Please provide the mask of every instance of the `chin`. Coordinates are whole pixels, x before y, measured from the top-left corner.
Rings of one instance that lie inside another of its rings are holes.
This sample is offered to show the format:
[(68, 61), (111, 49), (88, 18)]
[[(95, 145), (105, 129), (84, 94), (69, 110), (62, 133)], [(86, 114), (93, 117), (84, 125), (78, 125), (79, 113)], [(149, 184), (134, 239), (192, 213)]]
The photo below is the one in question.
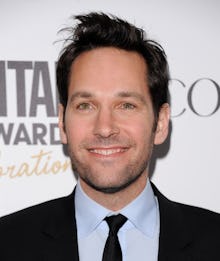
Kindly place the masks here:
[[(86, 178), (82, 178), (83, 181), (90, 187), (99, 192), (101, 192), (107, 194), (113, 194), (124, 190), (130, 186), (134, 183), (140, 178), (141, 174), (140, 172), (140, 174), (134, 177), (131, 177), (120, 184), (120, 181), (116, 182), (115, 182), (111, 184), (98, 184)], [(115, 185), (113, 184), (115, 183)]]

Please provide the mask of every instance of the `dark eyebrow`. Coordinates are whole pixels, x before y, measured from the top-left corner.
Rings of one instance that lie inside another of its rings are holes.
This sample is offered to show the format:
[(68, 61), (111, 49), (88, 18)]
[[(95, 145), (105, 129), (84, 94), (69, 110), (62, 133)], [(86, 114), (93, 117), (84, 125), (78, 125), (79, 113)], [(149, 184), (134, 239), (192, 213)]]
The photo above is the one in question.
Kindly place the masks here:
[(140, 101), (143, 103), (144, 103), (146, 102), (143, 96), (143, 95), (140, 94), (136, 92), (123, 91), (116, 94), (117, 98), (118, 97), (130, 98), (129, 97), (138, 99)]
[[(122, 91), (117, 93), (116, 92), (115, 97), (130, 98), (129, 97), (138, 99), (140, 102), (144, 103), (146, 102), (143, 96), (140, 94), (136, 92), (124, 91)], [(74, 101), (77, 98), (90, 98), (95, 96), (91, 93), (86, 91), (79, 91), (72, 94), (72, 96), (70, 98), (70, 103)]]
[(70, 98), (70, 102), (72, 102), (77, 98), (91, 98), (93, 96), (90, 92), (82, 91), (77, 91), (79, 92), (75, 92)]

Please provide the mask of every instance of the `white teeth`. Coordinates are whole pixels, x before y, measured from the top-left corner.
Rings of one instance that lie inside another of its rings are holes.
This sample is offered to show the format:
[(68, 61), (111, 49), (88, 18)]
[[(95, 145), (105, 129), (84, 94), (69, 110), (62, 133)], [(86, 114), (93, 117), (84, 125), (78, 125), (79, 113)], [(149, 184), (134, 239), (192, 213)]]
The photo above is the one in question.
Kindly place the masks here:
[(91, 150), (90, 151), (90, 152), (95, 153), (102, 155), (110, 155), (116, 153), (124, 151), (121, 149), (93, 149)]

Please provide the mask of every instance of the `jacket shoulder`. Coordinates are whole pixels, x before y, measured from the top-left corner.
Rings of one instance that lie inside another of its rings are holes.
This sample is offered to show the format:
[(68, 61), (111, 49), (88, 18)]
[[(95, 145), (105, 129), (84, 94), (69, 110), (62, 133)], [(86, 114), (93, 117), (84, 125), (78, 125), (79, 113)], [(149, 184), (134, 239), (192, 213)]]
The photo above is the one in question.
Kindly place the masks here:
[[(30, 260), (34, 261), (43, 260), (48, 260), (47, 255), (51, 255), (54, 257), (49, 260), (74, 260), (72, 257), (73, 253), (71, 248), (74, 244), (76, 237), (76, 232), (74, 220), (74, 193), (69, 196), (60, 198), (36, 205), (0, 218), (0, 244), (1, 248), (0, 255), (0, 260), (8, 261), (15, 260), (24, 260), (22, 261)], [(76, 246), (74, 252), (77, 253)], [(63, 259), (59, 257), (64, 255)], [(68, 259), (64, 256), (69, 256)]]
[(165, 197), (154, 187), (154, 190), (159, 202), (160, 220), (160, 242), (161, 244), (165, 242), (165, 253), (168, 248), (171, 253), (173, 250), (173, 245), (177, 245), (178, 249), (182, 248), (187, 252), (193, 256), (195, 260), (220, 260), (220, 214), (214, 212), (209, 210), (197, 207), (175, 202), (170, 200)]
[[(29, 229), (33, 232), (34, 230), (38, 230), (39, 228), (43, 226), (47, 219), (52, 214), (56, 217), (60, 216), (63, 210), (64, 212), (68, 201), (72, 200), (72, 193), (71, 195), (55, 199), (45, 202), (23, 209), (11, 214), (4, 216), (0, 218), (0, 235), (3, 235), (5, 231), (5, 233), (9, 233), (11, 231), (14, 235), (16, 231), (20, 231), (24, 233), (24, 232), (29, 230)], [(0, 240), (1, 238), (3, 236), (0, 236)]]
[(212, 236), (216, 234), (217, 230), (219, 232), (218, 237), (219, 239), (220, 237), (220, 214), (207, 209), (197, 207), (179, 203), (174, 203), (178, 205), (182, 212), (186, 220), (187, 224), (191, 227), (192, 231), (197, 234), (201, 237), (206, 234), (206, 235), (210, 233), (212, 234)]

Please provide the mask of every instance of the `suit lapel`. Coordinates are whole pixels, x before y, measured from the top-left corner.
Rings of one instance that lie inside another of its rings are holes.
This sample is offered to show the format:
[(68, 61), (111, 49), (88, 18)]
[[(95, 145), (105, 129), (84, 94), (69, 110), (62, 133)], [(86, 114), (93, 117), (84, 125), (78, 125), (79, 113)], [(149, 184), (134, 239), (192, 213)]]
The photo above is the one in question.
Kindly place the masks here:
[[(74, 193), (69, 196), (57, 201), (57, 204), (51, 209), (46, 222), (43, 227), (42, 232), (43, 251), (44, 261), (79, 261), (77, 238), (77, 233), (75, 216)], [(160, 215), (160, 229), (159, 246), (158, 261), (193, 261), (192, 256), (193, 251), (192, 246), (192, 236), (187, 226), (186, 221), (179, 205), (169, 200), (162, 195), (152, 183), (152, 185), (154, 192), (158, 199)]]
[(164, 197), (156, 188), (152, 183), (152, 185), (154, 192), (158, 199), (160, 215), (160, 227), (159, 248), (158, 261), (189, 261), (193, 260), (192, 257), (193, 252), (192, 249), (192, 236), (186, 223), (186, 219), (184, 219), (184, 215), (180, 207), (177, 203), (171, 201)]
[(47, 221), (44, 226), (42, 232), (44, 240), (44, 249), (43, 251), (44, 261), (79, 261), (78, 249), (77, 238), (77, 233), (75, 216), (74, 193), (67, 197), (57, 201), (57, 205), (52, 210), (49, 214)]

